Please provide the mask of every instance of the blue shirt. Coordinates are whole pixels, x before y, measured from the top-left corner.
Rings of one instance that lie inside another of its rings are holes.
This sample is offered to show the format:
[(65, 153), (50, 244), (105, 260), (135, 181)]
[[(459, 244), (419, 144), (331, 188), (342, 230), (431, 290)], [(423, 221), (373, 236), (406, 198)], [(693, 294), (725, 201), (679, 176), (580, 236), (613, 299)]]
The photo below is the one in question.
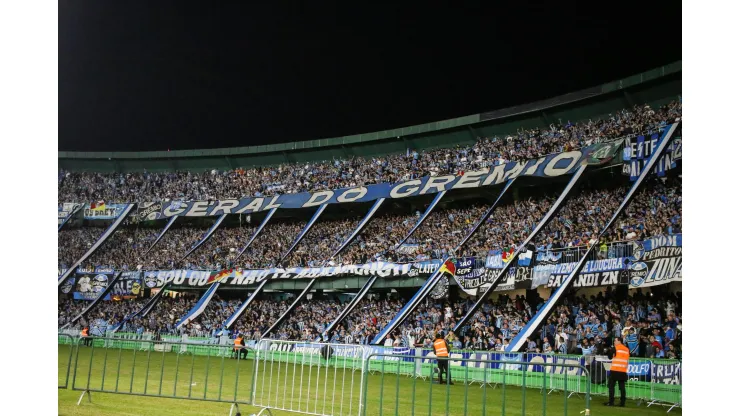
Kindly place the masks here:
[(625, 336), (625, 340), (630, 350), (630, 353), (634, 353), (636, 352), (639, 345), (638, 340), (637, 334), (632, 333), (634, 334), (629, 334)]

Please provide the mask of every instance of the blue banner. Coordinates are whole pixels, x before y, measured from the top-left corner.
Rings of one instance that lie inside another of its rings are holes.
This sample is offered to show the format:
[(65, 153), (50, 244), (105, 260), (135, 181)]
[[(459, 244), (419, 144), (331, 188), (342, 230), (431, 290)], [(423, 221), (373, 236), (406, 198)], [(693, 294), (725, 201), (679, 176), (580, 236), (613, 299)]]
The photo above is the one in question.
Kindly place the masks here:
[[(630, 181), (635, 181), (639, 176), (643, 168), (652, 155), (660, 141), (661, 133), (654, 133), (649, 136), (643, 136), (629, 137), (625, 139), (623, 153), (623, 173), (630, 177)], [(677, 161), (682, 159), (682, 141), (680, 137), (676, 137), (670, 142), (660, 157), (655, 163), (653, 170), (656, 175), (660, 177), (665, 176), (666, 171), (677, 167)]]
[(217, 216), (225, 214), (235, 214), (250, 213), (278, 208), (298, 208), (317, 207), (323, 204), (375, 201), (380, 198), (390, 198), (394, 199), (434, 194), (455, 189), (475, 188), (500, 184), (520, 176), (544, 177), (549, 178), (573, 174), (584, 162), (593, 165), (599, 165), (612, 160), (623, 142), (620, 140), (612, 142), (595, 144), (582, 149), (547, 156), (522, 162), (510, 162), (478, 171), (468, 171), (461, 175), (451, 175), (431, 176), (395, 183), (386, 183), (333, 190), (280, 195), (269, 197), (258, 197), (212, 201), (172, 201), (162, 202), (161, 216), (157, 214), (157, 203), (144, 203), (140, 216), (149, 219), (156, 219), (178, 215), (185, 216)]

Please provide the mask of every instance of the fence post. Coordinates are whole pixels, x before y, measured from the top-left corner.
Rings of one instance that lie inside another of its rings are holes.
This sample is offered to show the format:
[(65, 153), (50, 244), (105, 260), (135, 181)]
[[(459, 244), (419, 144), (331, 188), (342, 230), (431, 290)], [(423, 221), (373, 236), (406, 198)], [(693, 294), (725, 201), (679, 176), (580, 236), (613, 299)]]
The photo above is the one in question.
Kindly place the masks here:
[(69, 345), (69, 353), (67, 358), (67, 362), (63, 384), (58, 384), (58, 389), (67, 389), (69, 386), (69, 378), (72, 365), (72, 359), (77, 346), (75, 338), (68, 334), (58, 333), (58, 344), (61, 338), (63, 340), (68, 340), (68, 344), (66, 341), (62, 341), (62, 345)]

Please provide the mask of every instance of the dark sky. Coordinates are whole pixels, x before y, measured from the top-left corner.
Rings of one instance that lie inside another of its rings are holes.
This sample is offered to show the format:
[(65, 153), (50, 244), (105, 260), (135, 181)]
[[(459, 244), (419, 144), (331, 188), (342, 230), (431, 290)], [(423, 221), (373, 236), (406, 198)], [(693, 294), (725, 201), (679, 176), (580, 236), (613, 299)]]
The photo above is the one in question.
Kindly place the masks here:
[(588, 8), (571, 7), (559, 2), (546, 2), (544, 6), (519, 6), (519, 10), (476, 7), (441, 8), (431, 5), (403, 8), (391, 6), (359, 7), (362, 2), (331, 8), (310, 1), (301, 6), (277, 8), (271, 0), (258, 7), (241, 1), (231, 7), (202, 1), (189, 8), (187, 2), (137, 1), (59, 1), (59, 150), (172, 150), (239, 146), (295, 141), (370, 132), (467, 115), (537, 100), (595, 85), (681, 59), (681, 5), (650, 10), (654, 2), (610, 2), (604, 11), (596, 1)]

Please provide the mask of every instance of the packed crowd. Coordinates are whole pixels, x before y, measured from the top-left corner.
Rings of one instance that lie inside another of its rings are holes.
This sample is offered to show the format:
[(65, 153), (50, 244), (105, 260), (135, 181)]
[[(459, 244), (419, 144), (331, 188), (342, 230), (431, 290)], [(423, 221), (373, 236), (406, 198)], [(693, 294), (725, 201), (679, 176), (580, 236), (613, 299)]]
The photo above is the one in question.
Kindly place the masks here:
[(294, 250), (281, 264), (285, 267), (319, 267), (328, 263), (334, 253), (340, 246), (351, 234), (363, 217), (355, 218), (335, 220), (319, 221), (315, 223)]
[(473, 145), (431, 150), (409, 151), (405, 154), (366, 159), (358, 157), (347, 160), (336, 160), (295, 165), (285, 165), (200, 173), (186, 172), (106, 174), (98, 173), (59, 172), (58, 202), (86, 202), (104, 200), (108, 202), (122, 202), (172, 200), (208, 200), (284, 194), (350, 187), (386, 182), (391, 183), (430, 175), (453, 174), (463, 171), (477, 170), (502, 163), (532, 159), (552, 153), (566, 151), (617, 138), (630, 134), (656, 130), (681, 117), (681, 102), (673, 102), (655, 111), (647, 105), (635, 106), (631, 111), (624, 109), (604, 119), (550, 126), (542, 129), (523, 129), (515, 134), (499, 137), (481, 138)]
[(99, 249), (82, 264), (86, 267), (93, 267), (97, 266), (108, 267), (118, 270), (135, 270), (140, 266), (146, 264), (147, 259), (146, 252), (156, 238), (160, 231), (159, 229), (130, 226), (117, 229)]
[(224, 322), (238, 309), (241, 304), (242, 300), (223, 300), (217, 295), (214, 296), (201, 314), (192, 320), (185, 322), (181, 329), (182, 332), (195, 337), (216, 337), (222, 331)]
[(289, 303), (285, 301), (280, 301), (267, 299), (261, 300), (257, 299), (244, 312), (234, 324), (232, 328), (232, 332), (243, 335), (247, 340), (258, 340), (262, 338), (262, 334), (287, 310)]
[[(569, 297), (549, 317), (540, 331), (526, 340), (525, 351), (535, 353), (546, 353), (606, 355), (614, 336), (621, 336), (633, 357), (681, 359), (681, 329), (680, 292), (659, 298), (638, 293), (617, 303), (609, 293), (587, 298), (583, 295)], [(382, 342), (385, 346), (408, 347), (413, 346), (431, 348), (436, 334), (443, 334), (453, 349), (504, 351), (507, 347), (545, 302), (541, 297), (531, 304), (522, 296), (511, 297), (501, 294), (497, 300), (485, 302), (462, 329), (462, 339), (452, 332), (453, 327), (472, 305), (472, 301), (427, 300), (391, 334)], [(372, 313), (362, 318), (364, 323), (373, 318)], [(342, 342), (345, 337), (336, 337), (333, 341)]]
[(618, 302), (608, 292), (587, 298), (583, 296), (573, 296), (565, 300), (549, 317), (542, 331), (542, 346), (535, 340), (529, 340), (528, 350), (547, 350), (548, 346), (555, 351), (562, 350), (578, 353), (602, 355), (611, 344), (613, 337), (622, 336), (632, 356), (651, 358), (681, 358), (681, 335), (682, 331), (681, 292), (658, 297), (638, 292), (633, 296)]
[(83, 227), (72, 229), (64, 229), (58, 232), (58, 267), (62, 269), (69, 268), (87, 252), (97, 240), (100, 235), (104, 232), (104, 228), (94, 227)]
[[(371, 220), (359, 235), (338, 256), (330, 257), (356, 227), (360, 218), (318, 221), (297, 246), (293, 253), (282, 262), (283, 267), (359, 264), (375, 261), (407, 262), (446, 257), (471, 230), (486, 210), (486, 205), (473, 204), (465, 208), (452, 208), (433, 212), (402, 246), (396, 246), (417, 222), (421, 213), (387, 213)], [(188, 257), (183, 259), (188, 250), (206, 233), (208, 227), (187, 225), (169, 230), (148, 255), (143, 256), (161, 230), (141, 227), (127, 227), (119, 230), (84, 264), (89, 265), (109, 265), (122, 270), (138, 268), (151, 269), (186, 268), (214, 270), (235, 267), (250, 269), (275, 267), (305, 225), (304, 221), (276, 222), (269, 223), (240, 258), (235, 258), (255, 231), (253, 226), (219, 228), (207, 242)], [(652, 178), (637, 194), (617, 221), (599, 242), (595, 237), (622, 201), (628, 185), (606, 189), (584, 189), (568, 199), (547, 227), (536, 237), (534, 244), (539, 251), (590, 245), (599, 243), (604, 251), (608, 242), (639, 240), (654, 236), (680, 233), (682, 228), (682, 186), (680, 177)], [(544, 196), (499, 206), (457, 255), (485, 257), (495, 250), (506, 251), (518, 246), (550, 208), (555, 197)], [(69, 265), (81, 256), (95, 241), (103, 229), (86, 227), (59, 231), (59, 266)]]
[(274, 336), (279, 339), (288, 340), (304, 340), (313, 341), (319, 338), (346, 305), (346, 303), (335, 300), (323, 300), (313, 299), (311, 300), (305, 300), (297, 306), (293, 313), (275, 330)]
[(338, 324), (336, 330), (331, 334), (329, 334), (329, 341), (334, 343), (361, 344), (365, 345), (370, 343), (385, 326), (393, 319), (403, 306), (405, 301), (401, 299), (380, 299), (375, 297), (371, 298), (372, 294), (369, 294), (367, 298), (361, 300), (355, 308), (342, 322)]
[(186, 260), (200, 269), (218, 270), (231, 268), (235, 266), (235, 262), (239, 254), (256, 230), (256, 227), (248, 226), (240, 226), (238, 227), (220, 227), (214, 233), (201, 247), (190, 255)]
[[(622, 336), (633, 357), (681, 359), (681, 292), (656, 297), (638, 292), (619, 301), (607, 288), (607, 292), (588, 297), (576, 293), (566, 297), (548, 317), (540, 331), (526, 340), (525, 351), (535, 353), (556, 353), (605, 355), (615, 336)], [(454, 326), (473, 304), (472, 300), (427, 299), (381, 343), (386, 346), (431, 348), (436, 334), (443, 334), (453, 349), (503, 351), (544, 304), (545, 299), (499, 294), (498, 299), (486, 301), (462, 329), (460, 338), (452, 332)], [(313, 341), (319, 339), (331, 343), (369, 344), (396, 315), (405, 303), (403, 299), (381, 299), (368, 297), (360, 302), (353, 312), (329, 334), (323, 333), (347, 303), (336, 300), (305, 300), (270, 336), (280, 339)], [(175, 298), (165, 296), (145, 318), (137, 317), (125, 322), (119, 331), (128, 332), (215, 337), (242, 302), (238, 300), (225, 301), (215, 297), (201, 315), (177, 329), (175, 325), (195, 304), (197, 297), (191, 295)], [(235, 323), (232, 332), (242, 334), (247, 339), (258, 340), (287, 308), (288, 302), (265, 299), (255, 301)], [(73, 327), (96, 326), (104, 330), (115, 328), (144, 305), (144, 299), (104, 301)], [(64, 327), (85, 308), (88, 302), (61, 298), (58, 307), (58, 326)]]
[(208, 230), (208, 226), (199, 226), (188, 224), (175, 228), (175, 227), (168, 230), (146, 256), (146, 262), (143, 269), (168, 269), (187, 268), (191, 263), (189, 258), (184, 258), (188, 251), (205, 235)]
[[(107, 330), (112, 330), (123, 323), (119, 331), (126, 332), (164, 334), (181, 335), (184, 331), (179, 331), (175, 328), (177, 321), (191, 309), (197, 300), (194, 295), (186, 295), (176, 297), (164, 296), (146, 317), (135, 317), (126, 321), (126, 318), (141, 310), (148, 299), (139, 298), (133, 299), (102, 301), (84, 317), (73, 324), (70, 328), (79, 329), (86, 326), (94, 328), (103, 333)], [(89, 305), (89, 301), (66, 298), (61, 298), (58, 304), (58, 325), (60, 329), (69, 323)]]
[(372, 219), (362, 231), (336, 258), (332, 259), (332, 263), (353, 264), (362, 264), (375, 261), (404, 262), (422, 259), (415, 252), (395, 249), (398, 242), (405, 237), (417, 222), (422, 213), (417, 211), (409, 214), (397, 213), (387, 213)]
[(253, 269), (270, 268), (278, 266), (282, 257), (287, 251), (306, 225), (305, 221), (292, 221), (290, 222), (282, 222), (268, 223), (257, 238), (247, 249), (239, 260), (237, 266), (247, 269)]

